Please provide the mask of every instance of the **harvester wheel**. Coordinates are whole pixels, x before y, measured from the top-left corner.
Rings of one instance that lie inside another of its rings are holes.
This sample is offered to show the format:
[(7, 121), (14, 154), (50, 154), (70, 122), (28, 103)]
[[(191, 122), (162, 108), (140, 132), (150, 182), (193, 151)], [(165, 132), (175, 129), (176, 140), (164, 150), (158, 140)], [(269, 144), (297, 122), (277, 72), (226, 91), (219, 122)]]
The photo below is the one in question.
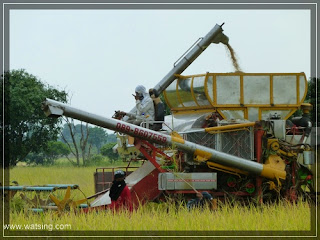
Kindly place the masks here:
[(87, 198), (82, 199), (77, 201), (74, 201), (70, 198), (71, 194), (71, 188), (72, 187), (68, 186), (66, 192), (66, 193), (63, 199), (61, 200), (60, 200), (52, 194), (49, 195), (50, 199), (54, 202), (58, 209), (58, 211), (62, 211), (65, 210), (69, 211), (70, 209), (74, 209), (77, 207), (81, 204), (87, 201)]

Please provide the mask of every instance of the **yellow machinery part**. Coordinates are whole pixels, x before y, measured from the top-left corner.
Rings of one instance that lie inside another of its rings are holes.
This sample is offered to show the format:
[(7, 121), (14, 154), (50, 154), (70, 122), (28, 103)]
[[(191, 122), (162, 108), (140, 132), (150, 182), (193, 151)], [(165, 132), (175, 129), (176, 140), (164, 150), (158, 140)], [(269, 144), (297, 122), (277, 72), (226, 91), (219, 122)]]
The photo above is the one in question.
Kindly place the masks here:
[(70, 198), (71, 194), (71, 188), (72, 187), (68, 186), (66, 192), (66, 193), (63, 199), (61, 201), (52, 194), (49, 195), (50, 199), (55, 203), (58, 208), (59, 211), (65, 210), (68, 205), (71, 208), (75, 208), (81, 204), (87, 201), (87, 198), (76, 201), (74, 201)]
[(313, 106), (309, 103), (302, 103), (301, 106), (301, 110), (302, 110), (304, 114), (308, 114), (310, 111), (311, 109), (312, 111)]
[(275, 151), (278, 151), (280, 149), (280, 145), (278, 141), (278, 139), (268, 139), (268, 141), (267, 145), (268, 149)]
[(202, 150), (198, 149), (196, 149), (194, 153), (194, 160), (199, 162), (203, 162), (209, 160), (207, 159), (211, 158), (212, 154)]
[(177, 133), (178, 132), (172, 131), (171, 134), (171, 138), (173, 142), (183, 143), (182, 144), (185, 142), (182, 136)]
[(214, 131), (227, 130), (241, 128), (247, 127), (251, 127), (255, 125), (255, 123), (253, 122), (248, 122), (250, 123), (235, 124), (223, 126), (219, 126), (215, 127), (205, 128), (205, 131), (208, 132)]
[(285, 167), (286, 165), (283, 159), (277, 155), (270, 155), (263, 166), (263, 169), (261, 173), (261, 176), (266, 177), (270, 179), (284, 179), (286, 178), (286, 174)]
[(281, 183), (280, 185), (278, 181), (278, 188), (273, 181), (272, 181), (267, 182), (269, 183), (269, 190), (274, 190), (278, 192), (280, 192), (281, 187)]
[(184, 139), (177, 137), (173, 137), (171, 138), (173, 142), (183, 143), (182, 144), (185, 142)]
[(128, 144), (129, 144), (133, 145), (134, 143), (134, 137), (130, 136), (128, 136)]
[(286, 156), (291, 157), (297, 156), (297, 154), (292, 152), (286, 152), (280, 149), (279, 148), (278, 153)]
[(211, 202), (210, 206), (211, 210), (217, 210), (218, 208), (218, 200), (216, 199), (212, 199)]
[(117, 137), (120, 141), (120, 143), (118, 143), (117, 151), (119, 155), (122, 159), (128, 159), (135, 158), (139, 155), (140, 151), (134, 146), (134, 142), (135, 138), (128, 135), (123, 135), (117, 134)]
[(278, 139), (268, 139), (268, 141), (267, 145), (268, 149), (269, 149), (278, 153), (279, 154), (286, 156), (291, 157), (297, 156), (297, 154), (293, 152), (287, 152), (280, 149), (280, 145)]
[(248, 173), (244, 171), (237, 169), (221, 165), (222, 164), (219, 164), (211, 162), (208, 161), (207, 164), (209, 168), (215, 169), (228, 173), (236, 175), (239, 177), (240, 177), (239, 173), (240, 174), (248, 175)]

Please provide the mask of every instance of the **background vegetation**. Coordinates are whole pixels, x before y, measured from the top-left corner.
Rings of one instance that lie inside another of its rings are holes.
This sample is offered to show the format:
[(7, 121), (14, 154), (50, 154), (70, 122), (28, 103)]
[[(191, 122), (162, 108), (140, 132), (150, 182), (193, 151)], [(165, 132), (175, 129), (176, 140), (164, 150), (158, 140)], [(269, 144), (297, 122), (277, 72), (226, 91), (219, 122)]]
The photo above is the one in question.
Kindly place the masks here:
[[(23, 162), (29, 165), (54, 165), (56, 160), (62, 157), (66, 158), (73, 166), (90, 165), (99, 164), (112, 157), (111, 161), (118, 161), (118, 156), (112, 152), (111, 144), (115, 145), (116, 137), (114, 134), (108, 134), (106, 130), (99, 127), (81, 123), (74, 124), (74, 121), (66, 118), (50, 118), (46, 117), (42, 109), (42, 103), (47, 97), (62, 102), (67, 102), (68, 96), (67, 92), (53, 87), (43, 82), (37, 77), (28, 73), (24, 70), (13, 70), (1, 76), (1, 90), (4, 90), (4, 98), (1, 98), (1, 105), (4, 106), (4, 122), (1, 126), (1, 131), (4, 132), (5, 148), (5, 167), (13, 167), (19, 162)], [(103, 149), (102, 154), (99, 149)], [(102, 148), (106, 143), (107, 145)]]
[(307, 91), (306, 101), (313, 105), (313, 108), (311, 112), (310, 111), (310, 116), (314, 127), (316, 124), (316, 117), (319, 122), (320, 120), (320, 113), (316, 106), (320, 107), (320, 99), (317, 95), (317, 92), (319, 95), (320, 91), (320, 83), (319, 78), (310, 78), (308, 82), (308, 93)]
[(4, 126), (4, 136), (7, 143), (5, 146), (5, 166), (13, 166), (19, 161), (23, 161), (31, 152), (38, 153), (47, 150), (49, 141), (55, 141), (59, 132), (59, 125), (60, 119), (47, 118), (41, 108), (41, 104), (45, 98), (51, 98), (59, 101), (66, 102), (67, 94), (65, 91), (58, 90), (42, 82), (36, 77), (22, 70), (14, 70), (1, 76), (1, 88), (5, 87), (4, 92), (5, 98), (2, 98), (1, 106), (4, 106), (4, 124), (0, 127)]

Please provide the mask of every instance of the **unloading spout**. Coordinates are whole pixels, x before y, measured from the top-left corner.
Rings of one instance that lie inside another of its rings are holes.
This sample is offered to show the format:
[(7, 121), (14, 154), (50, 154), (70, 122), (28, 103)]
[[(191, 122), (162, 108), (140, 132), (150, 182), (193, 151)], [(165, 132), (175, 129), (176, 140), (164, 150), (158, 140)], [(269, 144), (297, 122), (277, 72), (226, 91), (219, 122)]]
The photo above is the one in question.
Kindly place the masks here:
[(178, 60), (174, 65), (174, 67), (156, 86), (152, 89), (156, 96), (158, 96), (176, 79), (176, 75), (182, 73), (200, 54), (212, 43), (219, 44), (220, 42), (224, 44), (228, 44), (229, 39), (226, 35), (222, 33), (223, 31), (222, 26), (224, 23), (220, 25), (216, 24), (206, 36), (197, 40)]
[[(223, 32), (221, 32), (213, 39), (212, 43), (213, 43), (217, 44), (222, 43), (226, 45), (230, 42), (229, 41), (228, 35), (227, 37)], [(226, 23), (222, 23), (220, 26), (221, 30), (222, 28), (222, 26)]]
[(229, 40), (229, 39), (226, 35), (221, 32), (218, 36), (213, 39), (212, 43), (218, 44), (221, 43), (226, 44), (224, 45), (228, 44)]

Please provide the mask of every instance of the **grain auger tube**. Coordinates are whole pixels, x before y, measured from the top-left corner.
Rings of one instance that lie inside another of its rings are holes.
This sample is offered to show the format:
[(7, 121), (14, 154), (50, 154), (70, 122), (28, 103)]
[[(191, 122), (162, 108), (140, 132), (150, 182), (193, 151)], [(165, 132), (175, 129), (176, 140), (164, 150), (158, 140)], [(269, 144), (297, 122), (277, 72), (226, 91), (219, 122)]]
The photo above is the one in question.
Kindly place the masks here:
[(223, 27), (224, 23), (220, 25), (216, 24), (206, 36), (197, 40), (176, 62), (172, 70), (153, 88), (155, 95), (158, 96), (176, 79), (175, 75), (180, 74), (207, 48), (211, 43), (219, 44), (220, 43), (227, 44), (229, 40), (227, 36), (223, 32), (222, 25)]
[(52, 117), (57, 117), (64, 116), (69, 117), (108, 129), (123, 133), (146, 141), (150, 143), (156, 143), (162, 145), (170, 146), (175, 145), (180, 150), (186, 152), (202, 159), (202, 161), (214, 162), (225, 166), (235, 168), (246, 172), (249, 174), (262, 176), (271, 179), (286, 179), (286, 172), (278, 168), (274, 168), (267, 164), (263, 164), (251, 161), (215, 150), (195, 143), (190, 142), (178, 137), (168, 135), (121, 121), (119, 120), (107, 118), (80, 110), (63, 103), (49, 99), (46, 99), (43, 103), (43, 108), (47, 116)]

